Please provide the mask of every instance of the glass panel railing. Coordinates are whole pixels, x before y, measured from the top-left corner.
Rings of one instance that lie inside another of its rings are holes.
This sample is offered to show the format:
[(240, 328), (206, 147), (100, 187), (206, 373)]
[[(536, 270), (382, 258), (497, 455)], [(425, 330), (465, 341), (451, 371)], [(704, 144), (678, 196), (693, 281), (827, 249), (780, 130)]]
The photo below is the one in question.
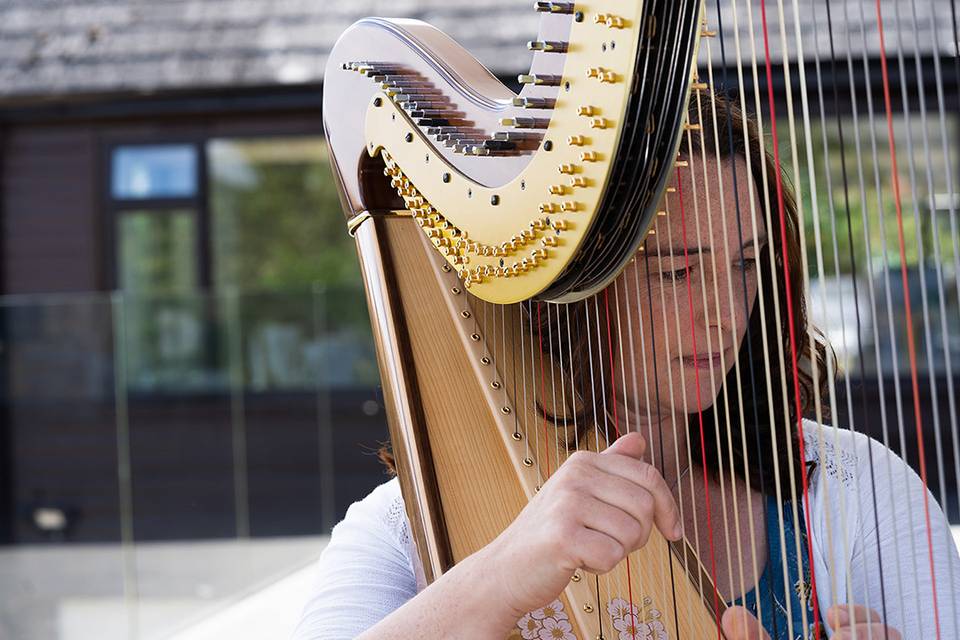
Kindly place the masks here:
[(4, 416), (3, 509), (13, 516), (0, 525), (0, 637), (29, 639), (182, 637), (269, 585), (303, 584), (303, 569), (315, 561), (330, 529), (350, 504), (387, 479), (372, 452), (387, 436), (363, 291), (355, 287), (333, 290), (317, 287), (283, 292), (242, 292), (144, 297), (119, 293), (0, 297), (1, 410)]

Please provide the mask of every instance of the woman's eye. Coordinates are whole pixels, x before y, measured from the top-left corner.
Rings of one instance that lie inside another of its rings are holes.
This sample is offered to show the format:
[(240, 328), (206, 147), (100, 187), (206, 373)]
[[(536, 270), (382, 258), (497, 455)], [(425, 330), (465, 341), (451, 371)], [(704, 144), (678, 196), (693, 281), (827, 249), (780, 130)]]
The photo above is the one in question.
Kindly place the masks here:
[(683, 269), (671, 271), (665, 271), (660, 273), (662, 279), (666, 281), (673, 281), (675, 282), (684, 280), (687, 276), (689, 272), (689, 268), (683, 268)]
[(743, 258), (743, 259), (734, 263), (735, 268), (747, 271), (755, 268), (757, 262), (756, 258)]

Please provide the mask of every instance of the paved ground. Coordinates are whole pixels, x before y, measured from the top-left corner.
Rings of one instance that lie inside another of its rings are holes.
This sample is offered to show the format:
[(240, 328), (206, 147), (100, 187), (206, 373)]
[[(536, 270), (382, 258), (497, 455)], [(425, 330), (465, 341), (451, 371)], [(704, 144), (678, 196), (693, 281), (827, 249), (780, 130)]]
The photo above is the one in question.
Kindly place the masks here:
[[(160, 640), (178, 636), (183, 639), (207, 637), (182, 635), (188, 628), (202, 630), (202, 624), (218, 619), (236, 620), (236, 615), (265, 600), (254, 596), (270, 592), (270, 585), (287, 584), (284, 598), (272, 600), (273, 617), (267, 617), (275, 630), (293, 626), (303, 601), (291, 602), (306, 586), (309, 569), (325, 545), (326, 537), (269, 538), (265, 539), (141, 544), (126, 552), (117, 545), (26, 546), (0, 550), (0, 640)], [(283, 638), (274, 634), (248, 635), (242, 638)], [(239, 639), (240, 636), (221, 634), (212, 637)], [(233, 609), (233, 617), (222, 615)], [(300, 583), (290, 577), (300, 575)]]
[[(326, 536), (248, 541), (195, 542), (143, 544), (125, 558), (139, 594), (123, 595), (124, 555), (116, 545), (90, 545), (61, 548), (23, 547), (0, 552), (0, 640), (287, 640), (295, 626), (314, 575), (314, 562), (327, 542)], [(952, 529), (960, 547), (960, 525)]]

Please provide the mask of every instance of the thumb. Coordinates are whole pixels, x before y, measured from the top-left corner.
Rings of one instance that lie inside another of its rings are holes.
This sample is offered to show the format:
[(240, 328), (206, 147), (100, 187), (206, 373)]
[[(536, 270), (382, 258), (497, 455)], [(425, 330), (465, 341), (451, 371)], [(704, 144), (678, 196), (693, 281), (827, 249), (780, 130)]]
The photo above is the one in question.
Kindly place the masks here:
[(742, 606), (732, 606), (725, 611), (722, 618), (722, 630), (728, 640), (770, 640), (769, 636), (763, 628), (760, 622)]
[(636, 432), (630, 432), (621, 436), (611, 445), (601, 453), (604, 454), (617, 454), (626, 455), (637, 459), (641, 459), (646, 450), (646, 441), (640, 433)]

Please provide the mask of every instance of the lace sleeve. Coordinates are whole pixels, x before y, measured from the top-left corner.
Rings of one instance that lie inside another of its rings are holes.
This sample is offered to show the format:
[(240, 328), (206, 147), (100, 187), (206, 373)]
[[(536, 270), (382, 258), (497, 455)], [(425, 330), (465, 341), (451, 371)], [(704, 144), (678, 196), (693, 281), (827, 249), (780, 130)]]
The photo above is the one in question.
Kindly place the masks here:
[(410, 553), (409, 534), (398, 481), (394, 479), (379, 486), (364, 499), (351, 505), (342, 521), (333, 528), (330, 541), (319, 558), (316, 576), (292, 640), (332, 640), (353, 638), (392, 612), (417, 593), (417, 581)]
[[(817, 487), (811, 486), (812, 519), (819, 601), (822, 608), (849, 602), (867, 606), (879, 612), (890, 626), (898, 630), (904, 638), (960, 638), (960, 558), (945, 515), (932, 494), (925, 489), (920, 478), (901, 458), (880, 443), (864, 435), (832, 427), (822, 427), (824, 439), (810, 438), (808, 446), (820, 447)], [(929, 541), (924, 498), (929, 509)], [(936, 618), (933, 605), (934, 583), (937, 597)], [(827, 563), (831, 552), (835, 560)], [(812, 430), (808, 427), (805, 435), (810, 436)]]

